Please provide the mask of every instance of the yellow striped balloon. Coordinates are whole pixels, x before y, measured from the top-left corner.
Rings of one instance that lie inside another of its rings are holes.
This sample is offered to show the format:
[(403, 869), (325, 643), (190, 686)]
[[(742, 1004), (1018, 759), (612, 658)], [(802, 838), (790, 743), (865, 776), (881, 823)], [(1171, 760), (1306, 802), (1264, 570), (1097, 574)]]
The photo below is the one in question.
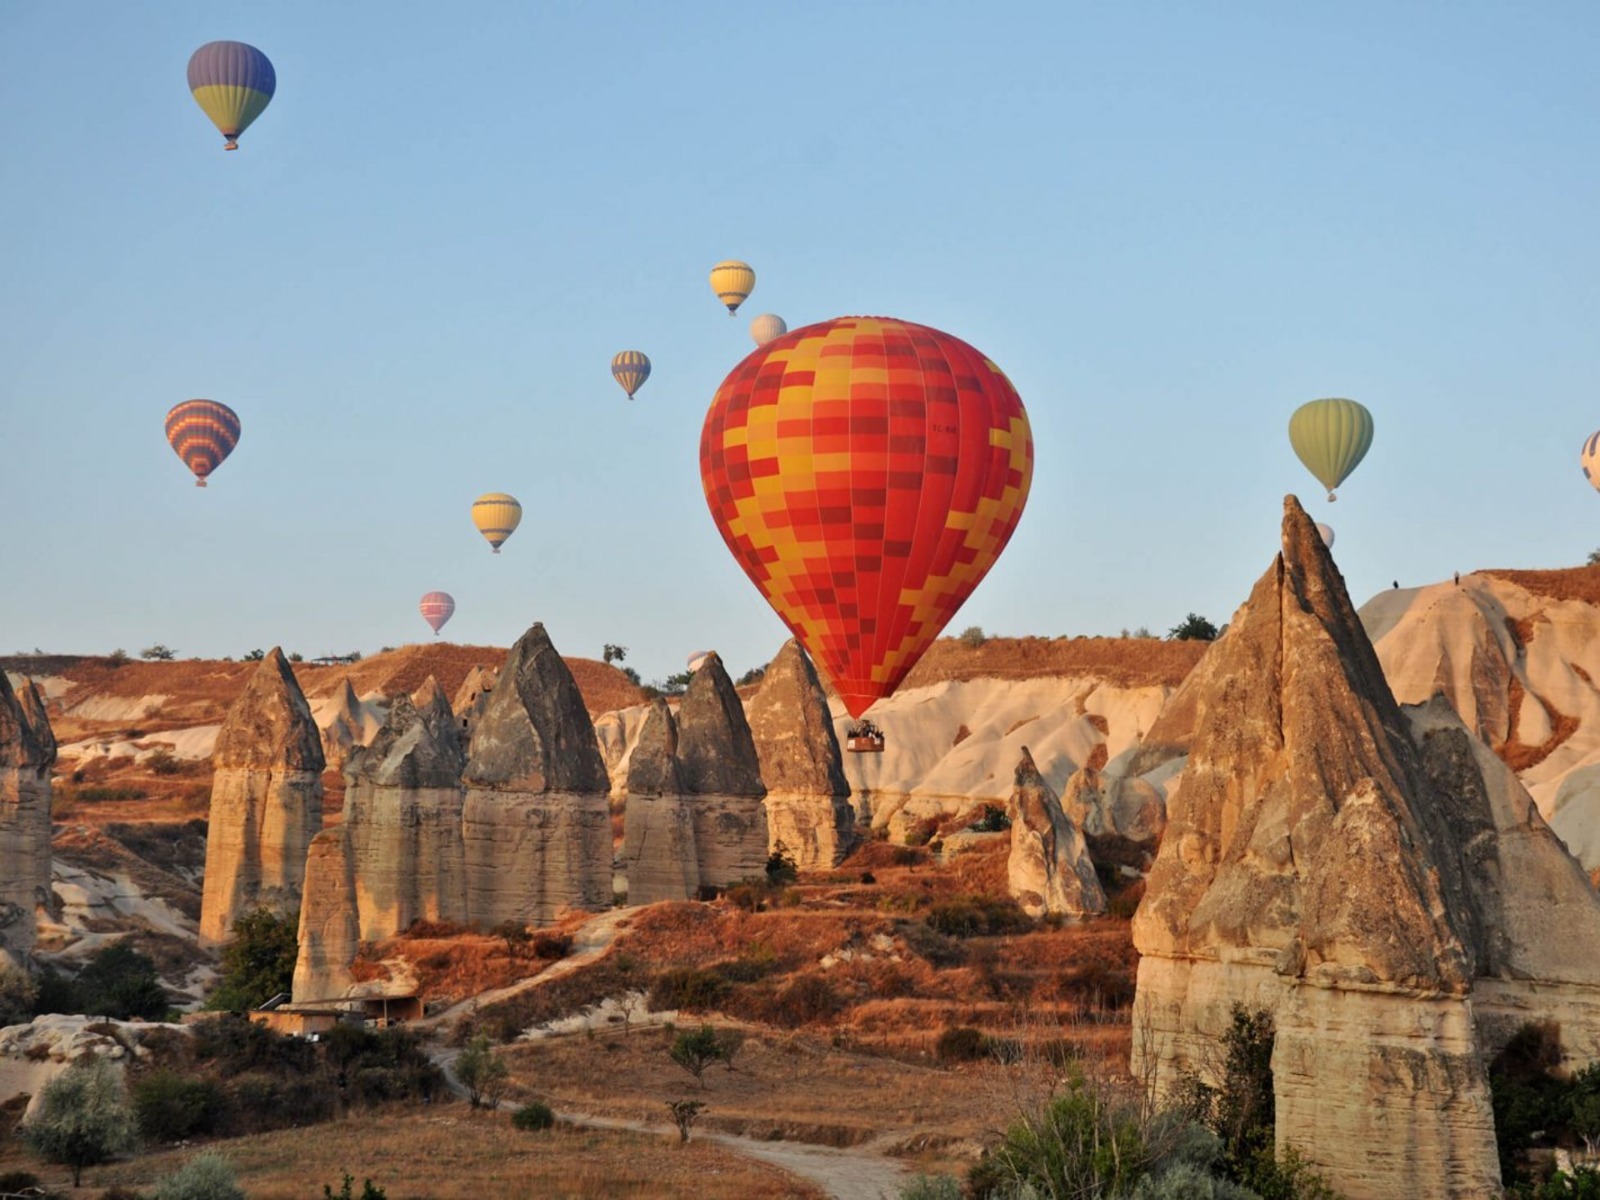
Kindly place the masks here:
[(205, 44), (193, 53), (188, 65), (188, 82), (195, 100), (224, 137), (226, 150), (238, 149), (238, 136), (265, 110), (275, 92), (275, 71), (268, 57), (253, 46), (235, 41), (218, 41)]
[(1358, 402), (1343, 398), (1326, 398), (1309, 402), (1294, 411), (1289, 424), (1289, 435), (1292, 447), (1302, 462), (1327, 489), (1329, 502), (1335, 500), (1334, 490), (1356, 468), (1373, 442), (1374, 423), (1370, 412)]
[(644, 353), (636, 350), (625, 350), (616, 354), (611, 363), (611, 372), (614, 378), (623, 389), (630, 400), (649, 377), (651, 370), (650, 360)]
[(1595, 489), (1600, 490), (1600, 432), (1596, 432), (1585, 440), (1580, 458), (1580, 462), (1585, 478)]
[(717, 264), (710, 273), (710, 283), (713, 290), (726, 307), (731, 318), (753, 290), (755, 285), (755, 273), (747, 263), (735, 260), (726, 260)]
[(514, 497), (503, 493), (489, 493), (476, 498), (472, 508), (472, 519), (477, 529), (490, 544), (496, 554), (500, 553), (500, 547), (519, 525), (522, 517), (522, 506)]

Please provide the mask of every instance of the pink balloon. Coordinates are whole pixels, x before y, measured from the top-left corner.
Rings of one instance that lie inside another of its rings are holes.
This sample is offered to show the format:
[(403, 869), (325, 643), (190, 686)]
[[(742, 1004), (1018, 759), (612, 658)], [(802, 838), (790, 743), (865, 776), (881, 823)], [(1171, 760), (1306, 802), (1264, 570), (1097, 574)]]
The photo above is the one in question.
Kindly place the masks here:
[(420, 599), (419, 610), (425, 620), (437, 635), (445, 624), (449, 621), (455, 610), (455, 603), (452, 596), (442, 591), (434, 591), (426, 594)]

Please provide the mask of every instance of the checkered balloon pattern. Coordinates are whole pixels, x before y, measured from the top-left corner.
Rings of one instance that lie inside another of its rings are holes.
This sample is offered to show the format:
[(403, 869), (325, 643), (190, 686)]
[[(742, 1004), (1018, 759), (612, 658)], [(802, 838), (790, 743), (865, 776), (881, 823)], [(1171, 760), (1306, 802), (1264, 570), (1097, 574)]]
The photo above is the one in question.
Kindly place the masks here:
[(999, 368), (971, 346), (935, 329), (889, 318), (842, 317), (789, 332), (760, 347), (736, 367), (717, 389), (700, 440), (702, 481), (712, 516), (736, 560), (832, 682), (854, 717), (860, 717), (873, 702), (892, 693), (996, 561), (1015, 528), (1027, 498), (1032, 472), (1032, 437), (1021, 399)]

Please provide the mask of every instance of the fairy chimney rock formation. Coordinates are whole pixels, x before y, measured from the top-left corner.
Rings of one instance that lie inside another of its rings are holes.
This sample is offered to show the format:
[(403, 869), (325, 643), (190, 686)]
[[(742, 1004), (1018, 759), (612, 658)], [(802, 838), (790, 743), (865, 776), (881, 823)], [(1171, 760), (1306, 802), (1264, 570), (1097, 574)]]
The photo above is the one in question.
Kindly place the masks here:
[(492, 668), (479, 665), (471, 669), (458, 689), (452, 705), (458, 728), (464, 741), (469, 740), (479, 718), (487, 707), (489, 697), (497, 678), (497, 672)]
[[(1520, 1021), (1555, 1018), (1575, 1062), (1600, 1056), (1600, 902), (1510, 773), (1440, 704), (1403, 713), (1395, 702), (1342, 582), (1312, 522), (1292, 497), (1285, 500), (1281, 553), (1157, 723), (1146, 743), (1190, 756), (1133, 930), (1140, 960), (1136, 1011), (1148, 1014), (1149, 1030), (1135, 1039), (1133, 1072), (1170, 1091), (1187, 1071), (1207, 1072), (1235, 1005), (1272, 1012), (1276, 1029), (1272, 1058), (1279, 1149), (1293, 1144), (1350, 1200), (1497, 1196), (1500, 1181), (1485, 1063)], [(1552, 912), (1561, 916), (1561, 939), (1547, 938)]]
[(768, 668), (757, 693), (748, 706), (749, 724), (767, 797), (770, 849), (788, 853), (801, 868), (830, 868), (843, 859), (854, 843), (854, 815), (827, 698), (813, 665), (796, 640), (788, 640)]
[(597, 909), (610, 905), (612, 856), (608, 805), (609, 781), (588, 712), (573, 677), (540, 624), (533, 625), (511, 649), (472, 734), (464, 778), (466, 793), (463, 818), (469, 919), (491, 925), (508, 920), (548, 923), (565, 907)]
[(299, 908), (308, 846), (322, 825), (322, 774), (325, 762), (320, 732), (291, 668), (280, 649), (274, 648), (262, 661), (227, 715), (216, 739), (200, 930), (201, 942), (214, 945), (229, 939), (236, 918), (261, 906), (282, 914)]
[(1015, 788), (1007, 804), (1011, 826), (1011, 849), (1007, 864), (1009, 891), (1025, 913), (1034, 918), (1048, 916), (1080, 917), (1106, 912), (1106, 898), (1099, 882), (1082, 833), (1065, 817), (1058, 799), (1038, 769), (1027, 747), (1022, 747), (1022, 756), (1015, 768)]
[(678, 710), (679, 767), (685, 790), (694, 798), (690, 810), (693, 817), (700, 882), (720, 886), (762, 874), (765, 867), (770, 841), (760, 764), (743, 703), (718, 654), (712, 651), (694, 673)]
[(292, 982), (292, 1000), (299, 1005), (344, 997), (355, 983), (351, 968), (360, 946), (360, 932), (350, 842), (346, 826), (322, 831), (313, 838), (308, 851), (298, 933), (298, 952)]
[(31, 680), (24, 679), (17, 691), (0, 670), (0, 965), (22, 966), (36, 941), (38, 913), (49, 908), (51, 893), (51, 769), (56, 759), (56, 744), (42, 699)]
[(367, 714), (347, 675), (342, 681), (330, 707), (324, 708), (321, 720), (321, 735), (326, 769), (341, 769), (350, 751), (364, 743), (372, 732)]
[(701, 884), (693, 817), (684, 790), (677, 753), (680, 745), (678, 724), (664, 698), (653, 699), (630, 758), (624, 814), (623, 868), (628, 882), (628, 902), (633, 905), (695, 897)]

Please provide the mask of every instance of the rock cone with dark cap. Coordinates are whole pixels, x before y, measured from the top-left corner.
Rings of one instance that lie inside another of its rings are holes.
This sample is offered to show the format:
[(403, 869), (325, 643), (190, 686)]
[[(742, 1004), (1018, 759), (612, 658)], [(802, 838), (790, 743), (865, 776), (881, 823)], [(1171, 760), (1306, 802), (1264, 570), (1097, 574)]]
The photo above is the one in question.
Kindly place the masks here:
[(1015, 769), (1015, 789), (1009, 801), (1007, 814), (1011, 822), (1011, 850), (1008, 862), (1009, 891), (1027, 915), (1038, 918), (1048, 915), (1074, 917), (1104, 913), (1107, 901), (1095, 872), (1083, 834), (1065, 817), (1058, 798), (1041, 774), (1025, 746)]
[(325, 762), (321, 736), (303, 692), (281, 650), (275, 647), (263, 660), (228, 713), (216, 741), (200, 931), (201, 941), (215, 944), (229, 939), (236, 918), (260, 906), (284, 914), (299, 907), (308, 847), (322, 825), (322, 773)]
[(35, 944), (38, 913), (49, 908), (51, 893), (51, 769), (56, 759), (56, 744), (43, 703), (31, 680), (26, 680), (14, 691), (4, 672), (0, 670), (0, 964), (21, 965)]
[[(1498, 1194), (1500, 1182), (1484, 1063), (1518, 1020), (1557, 1018), (1569, 1052), (1592, 1059), (1600, 1047), (1600, 903), (1511, 776), (1453, 719), (1436, 707), (1405, 715), (1394, 701), (1338, 574), (1313, 524), (1292, 497), (1285, 502), (1281, 553), (1152, 730), (1146, 745), (1190, 756), (1133, 930), (1140, 957), (1137, 1007), (1151, 1027), (1135, 1040), (1134, 1072), (1168, 1090), (1187, 1069), (1206, 1073), (1236, 1004), (1273, 1012), (1277, 1033), (1272, 1057), (1278, 1146), (1295, 1145), (1349, 1200), (1427, 1196), (1478, 1197)], [(1538, 948), (1533, 913), (1555, 907), (1564, 919), (1560, 949)]]
[(421, 709), (404, 693), (392, 699), (386, 719), (369, 746), (353, 749), (346, 764), (345, 816), (341, 828), (320, 834), (312, 846), (301, 916), (301, 940), (295, 987), (296, 1000), (329, 999), (351, 984), (348, 968), (361, 941), (380, 941), (394, 936), (419, 919), (461, 923), (467, 920), (461, 777), (465, 756), (449, 706), (431, 677), (417, 694), (425, 706)]
[(512, 648), (472, 734), (464, 778), (466, 793), (463, 818), (469, 918), (490, 926), (507, 920), (550, 922), (562, 908), (601, 908), (611, 903), (611, 843), (608, 806), (609, 781), (588, 713), (573, 677), (540, 624), (534, 624)]
[(787, 641), (766, 671), (760, 689), (749, 704), (749, 723), (767, 796), (766, 800), (771, 848), (789, 853), (801, 868), (829, 868), (841, 861), (854, 844), (854, 815), (849, 802), (850, 788), (843, 774), (840, 750), (826, 696), (813, 665), (796, 640)]
[(628, 901), (634, 905), (695, 897), (701, 884), (692, 815), (683, 787), (677, 753), (680, 743), (677, 723), (666, 701), (658, 697), (652, 702), (629, 761), (624, 821), (623, 864), (628, 883)]

